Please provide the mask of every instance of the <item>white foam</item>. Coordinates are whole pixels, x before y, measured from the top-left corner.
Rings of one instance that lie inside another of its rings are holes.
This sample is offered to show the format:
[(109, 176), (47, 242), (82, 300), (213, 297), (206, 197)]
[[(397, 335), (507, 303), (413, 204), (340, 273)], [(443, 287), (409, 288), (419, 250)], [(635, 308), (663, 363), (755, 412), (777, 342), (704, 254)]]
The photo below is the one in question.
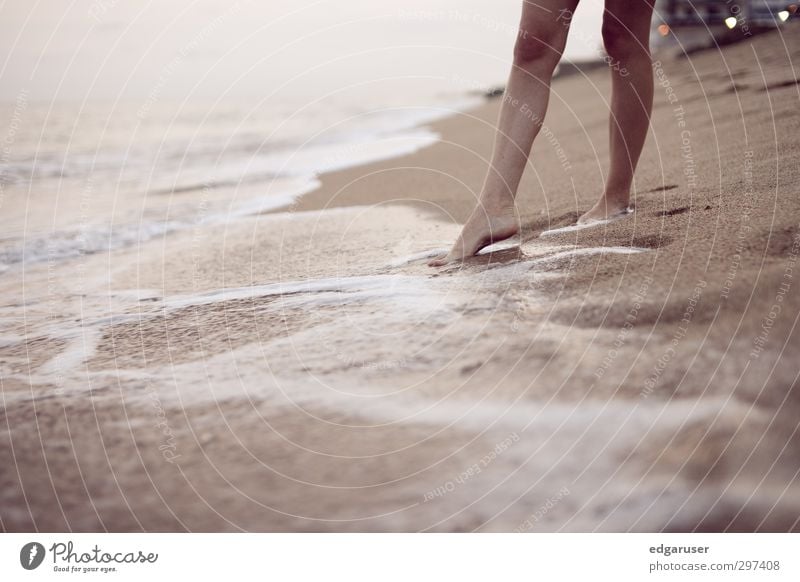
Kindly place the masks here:
[[(636, 424), (645, 427), (650, 426), (656, 421), (673, 426), (678, 426), (693, 419), (706, 417), (717, 412), (725, 403), (725, 399), (708, 399), (699, 401), (649, 402), (640, 400), (586, 401), (579, 403), (552, 402), (544, 405), (521, 402), (511, 403), (488, 401), (477, 402), (452, 398), (445, 401), (434, 401), (423, 399), (410, 400), (390, 397), (368, 398), (347, 395), (328, 389), (305, 397), (306, 402), (323, 402), (327, 405), (346, 410), (358, 410), (359, 414), (373, 422), (405, 423), (410, 422), (481, 432), (495, 424), (504, 431), (521, 431), (531, 427), (546, 433), (553, 433), (568, 426), (573, 430), (583, 430), (586, 426), (595, 425), (611, 435), (636, 412)], [(308, 388), (313, 388), (313, 383), (307, 383)], [(293, 389), (291, 399), (296, 394)]]
[[(404, 256), (390, 262), (388, 266), (392, 268), (396, 268), (420, 261), (446, 255), (449, 250), (447, 247), (441, 247), (426, 250)], [(520, 246), (520, 242), (516, 236), (511, 238), (485, 247), (478, 252), (477, 255), (486, 255), (504, 250), (506, 250)]]
[(451, 306), (459, 304), (464, 298), (459, 289), (432, 280), (426, 276), (410, 276), (395, 274), (328, 278), (304, 281), (295, 281), (248, 287), (232, 288), (196, 295), (172, 298), (162, 302), (165, 308), (172, 309), (211, 304), (235, 300), (280, 297), (278, 304), (264, 303), (259, 309), (279, 311), (288, 308), (300, 308), (310, 310), (325, 306), (339, 306), (369, 303), (382, 306), (381, 316), (391, 316), (399, 314), (406, 318), (448, 312)]
[[(279, 312), (285, 309), (299, 309), (311, 312), (320, 307), (341, 308), (354, 305), (356, 310), (334, 311), (354, 325), (366, 328), (377, 323), (412, 323), (421, 319), (443, 322), (453, 321), (464, 306), (491, 311), (497, 309), (497, 298), (493, 290), (517, 281), (528, 280), (532, 273), (537, 277), (561, 277), (563, 273), (553, 269), (541, 271), (537, 269), (569, 258), (599, 254), (635, 254), (647, 250), (628, 247), (605, 247), (581, 248), (547, 247), (545, 255), (529, 260), (517, 261), (482, 270), (461, 270), (442, 277), (432, 277), (428, 274), (410, 275), (396, 273), (348, 276), (279, 282), (252, 286), (226, 288), (189, 295), (168, 297), (143, 310), (140, 300), (161, 298), (157, 290), (128, 290), (115, 293), (112, 298), (122, 302), (111, 313), (91, 319), (86, 318), (74, 329), (42, 330), (37, 336), (68, 341), (66, 348), (36, 371), (36, 376), (27, 380), (36, 383), (52, 383), (55, 376), (59, 382), (63, 377), (85, 373), (83, 364), (95, 354), (104, 327), (163, 316), (170, 311), (187, 307), (218, 304), (235, 300), (252, 299), (254, 309)], [(7, 336), (0, 339), (0, 345), (17, 343), (18, 338)], [(331, 325), (333, 337), (342, 324), (338, 317)], [(304, 342), (296, 332), (292, 341)], [(271, 297), (271, 301), (257, 301)]]
[(104, 298), (112, 297), (124, 300), (143, 301), (159, 299), (161, 298), (163, 294), (161, 290), (155, 289), (151, 289), (137, 288), (139, 289), (121, 290), (117, 290), (101, 296)]
[(227, 210), (220, 210), (208, 214), (197, 221), (142, 221), (125, 224), (86, 226), (78, 229), (53, 232), (42, 236), (25, 238), (15, 245), (0, 250), (0, 273), (15, 265), (57, 261), (75, 258), (80, 256), (112, 251), (143, 244), (159, 237), (200, 226), (226, 225), (245, 218), (289, 206), (301, 196), (317, 188), (319, 180), (302, 180), (292, 185), (283, 187), (280, 192), (246, 200), (234, 205)]
[(519, 273), (529, 271), (538, 267), (547, 266), (562, 260), (567, 259), (603, 254), (619, 254), (623, 255), (636, 254), (649, 251), (648, 249), (633, 247), (590, 247), (586, 248), (577, 248), (558, 252), (526, 261), (520, 261), (496, 266), (491, 268), (492, 271), (499, 272), (507, 271), (513, 273)]
[[(369, 392), (354, 389), (352, 373), (344, 369), (339, 376), (328, 376), (325, 382), (310, 381), (307, 377), (271, 375), (265, 379), (262, 366), (263, 345), (250, 345), (209, 358), (206, 365), (213, 370), (236, 366), (237, 380), (227, 383), (217, 383), (213, 388), (182, 384), (173, 386), (182, 400), (244, 398), (268, 400), (277, 405), (307, 407), (318, 410), (341, 411), (350, 415), (356, 410), (359, 417), (370, 423), (415, 423), (478, 432), (493, 428), (504, 432), (534, 429), (548, 435), (562, 429), (580, 433), (588, 426), (594, 426), (594, 434), (614, 435), (622, 425), (634, 418), (637, 429), (645, 430), (658, 422), (659, 426), (672, 428), (716, 413), (730, 403), (724, 398), (662, 401), (638, 399), (588, 400), (580, 402), (550, 402), (545, 404), (523, 401), (471, 400), (451, 396), (442, 400), (421, 397), (414, 391), (397, 390), (382, 394), (383, 387), (376, 385)], [(192, 363), (172, 366), (171, 377), (181, 378), (191, 373)], [(315, 334), (306, 341), (315, 343), (326, 342), (324, 335)], [(298, 349), (298, 338), (282, 338), (282, 342), (293, 342), (294, 349)]]
[(204, 225), (211, 224), (227, 224), (246, 217), (269, 212), (290, 206), (301, 196), (318, 188), (321, 183), (315, 179), (310, 179), (281, 192), (246, 200), (236, 205), (228, 211), (209, 215), (200, 222)]
[(582, 224), (577, 224), (543, 231), (539, 236), (541, 238), (545, 238), (551, 236), (593, 228), (604, 226), (617, 222), (626, 218), (633, 214), (633, 210), (629, 209), (627, 211), (605, 220), (594, 220), (590, 222)]
[(53, 376), (58, 380), (66, 371), (74, 369), (89, 359), (95, 354), (102, 335), (101, 329), (97, 327), (84, 327), (80, 329), (51, 337), (68, 340), (66, 348), (43, 365), (37, 371), (37, 375), (46, 378)]
[[(433, 297), (439, 294), (452, 293), (454, 289), (469, 290), (471, 282), (475, 284), (472, 291), (486, 291), (486, 271), (476, 272), (459, 272), (452, 277), (437, 279), (421, 275), (417, 276), (396, 274), (368, 275), (314, 279), (302, 281), (291, 281), (234, 288), (228, 288), (191, 295), (168, 298), (163, 303), (164, 308), (171, 309), (236, 300), (281, 296), (293, 296), (288, 304), (297, 306), (304, 305), (308, 306), (383, 299), (397, 300), (403, 297), (416, 300), (416, 304), (422, 304), (426, 297)], [(601, 254), (636, 254), (648, 250), (634, 247), (594, 247), (565, 250), (527, 261), (518, 261), (497, 266), (489, 269), (492, 274), (491, 280), (498, 283), (513, 281), (515, 275), (522, 274), (537, 267), (568, 258)], [(406, 257), (396, 262), (402, 264), (434, 255), (433, 251), (426, 251), (410, 257)], [(508, 275), (505, 281), (498, 278), (499, 274)]]
[(448, 253), (448, 248), (436, 248), (422, 251), (393, 260), (387, 265), (392, 268), (395, 268), (408, 265), (412, 263), (422, 261), (426, 259), (430, 259)]
[(404, 279), (416, 279), (399, 275), (371, 275), (369, 276), (339, 277), (275, 283), (271, 284), (224, 289), (168, 299), (163, 304), (169, 308), (180, 308), (195, 305), (209, 304), (218, 302), (303, 293), (314, 293), (335, 291), (342, 292), (357, 290), (367, 290), (376, 288), (385, 287), (388, 280), (398, 282)]
[(518, 237), (512, 237), (512, 238), (489, 245), (480, 250), (477, 254), (480, 255), (485, 255), (506, 250), (520, 246), (520, 241)]
[(137, 223), (109, 226), (97, 226), (56, 232), (40, 237), (23, 239), (18, 245), (0, 251), (0, 260), (9, 265), (24, 263), (29, 264), (47, 261), (63, 260), (85, 255), (111, 251), (146, 242), (160, 236), (164, 236), (189, 225), (175, 221), (163, 222), (142, 221)]

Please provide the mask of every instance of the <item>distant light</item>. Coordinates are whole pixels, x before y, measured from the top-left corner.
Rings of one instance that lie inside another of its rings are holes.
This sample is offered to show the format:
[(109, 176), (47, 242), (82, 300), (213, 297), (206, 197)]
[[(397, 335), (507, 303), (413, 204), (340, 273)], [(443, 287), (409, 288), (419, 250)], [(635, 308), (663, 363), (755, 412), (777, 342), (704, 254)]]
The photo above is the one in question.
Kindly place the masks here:
[(795, 14), (797, 11), (798, 10), (798, 6), (796, 4), (792, 4), (788, 6), (787, 9), (791, 14)]
[(732, 29), (736, 27), (737, 23), (738, 22), (736, 18), (731, 16), (731, 17), (726, 18), (724, 22), (726, 26), (730, 29)]
[(670, 27), (666, 24), (662, 24), (658, 26), (658, 31), (661, 35), (662, 36), (667, 36), (670, 32)]
[(782, 11), (781, 11), (777, 14), (781, 21), (785, 21), (789, 18), (790, 14), (790, 12), (786, 10)]

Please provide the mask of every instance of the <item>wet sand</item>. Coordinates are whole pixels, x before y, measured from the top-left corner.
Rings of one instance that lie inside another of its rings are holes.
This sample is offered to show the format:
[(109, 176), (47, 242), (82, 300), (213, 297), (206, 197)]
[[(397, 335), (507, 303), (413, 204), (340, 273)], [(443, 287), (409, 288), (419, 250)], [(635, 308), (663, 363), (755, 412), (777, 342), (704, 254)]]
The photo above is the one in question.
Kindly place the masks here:
[(538, 238), (543, 231), (570, 225), (599, 195), (607, 162), (607, 71), (600, 70), (555, 81), (551, 107), (519, 194), (522, 236), (462, 264), (433, 271), (423, 260), (452, 241), (471, 208), (485, 172), (499, 101), (436, 123), (442, 141), (415, 154), (325, 175), (321, 186), (289, 207), (225, 225), (201, 225), (123, 249), (7, 272), (0, 279), (0, 378), (3, 400), (0, 442), (0, 524), (5, 531), (782, 531), (800, 530), (800, 330), (799, 87), (793, 65), (800, 60), (800, 30), (794, 26), (743, 43), (664, 62), (657, 72), (653, 128), (636, 176), (635, 214), (607, 226)]

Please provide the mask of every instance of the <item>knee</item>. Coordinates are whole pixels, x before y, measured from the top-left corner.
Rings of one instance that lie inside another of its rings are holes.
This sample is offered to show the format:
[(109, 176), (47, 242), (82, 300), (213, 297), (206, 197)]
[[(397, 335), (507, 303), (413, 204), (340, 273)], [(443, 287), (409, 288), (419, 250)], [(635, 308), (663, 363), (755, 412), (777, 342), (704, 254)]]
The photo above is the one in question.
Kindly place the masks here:
[(603, 21), (602, 30), (603, 41), (606, 54), (614, 61), (623, 62), (642, 57), (649, 58), (649, 48), (647, 39), (642, 40), (632, 31), (622, 23), (612, 17), (606, 16)]
[(513, 60), (515, 66), (522, 69), (543, 68), (555, 69), (560, 59), (563, 49), (563, 41), (557, 38), (553, 35), (541, 34), (527, 34), (518, 38), (514, 47)]

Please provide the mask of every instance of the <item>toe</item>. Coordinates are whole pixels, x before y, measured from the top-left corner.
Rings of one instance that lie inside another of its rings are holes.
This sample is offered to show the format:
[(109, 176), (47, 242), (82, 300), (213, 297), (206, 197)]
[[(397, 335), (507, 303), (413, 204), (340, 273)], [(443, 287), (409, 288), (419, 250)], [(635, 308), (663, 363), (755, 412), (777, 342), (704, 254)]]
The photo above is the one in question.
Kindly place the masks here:
[(450, 262), (449, 255), (447, 256), (439, 257), (432, 260), (428, 262), (428, 266), (433, 267), (439, 267), (444, 266)]

